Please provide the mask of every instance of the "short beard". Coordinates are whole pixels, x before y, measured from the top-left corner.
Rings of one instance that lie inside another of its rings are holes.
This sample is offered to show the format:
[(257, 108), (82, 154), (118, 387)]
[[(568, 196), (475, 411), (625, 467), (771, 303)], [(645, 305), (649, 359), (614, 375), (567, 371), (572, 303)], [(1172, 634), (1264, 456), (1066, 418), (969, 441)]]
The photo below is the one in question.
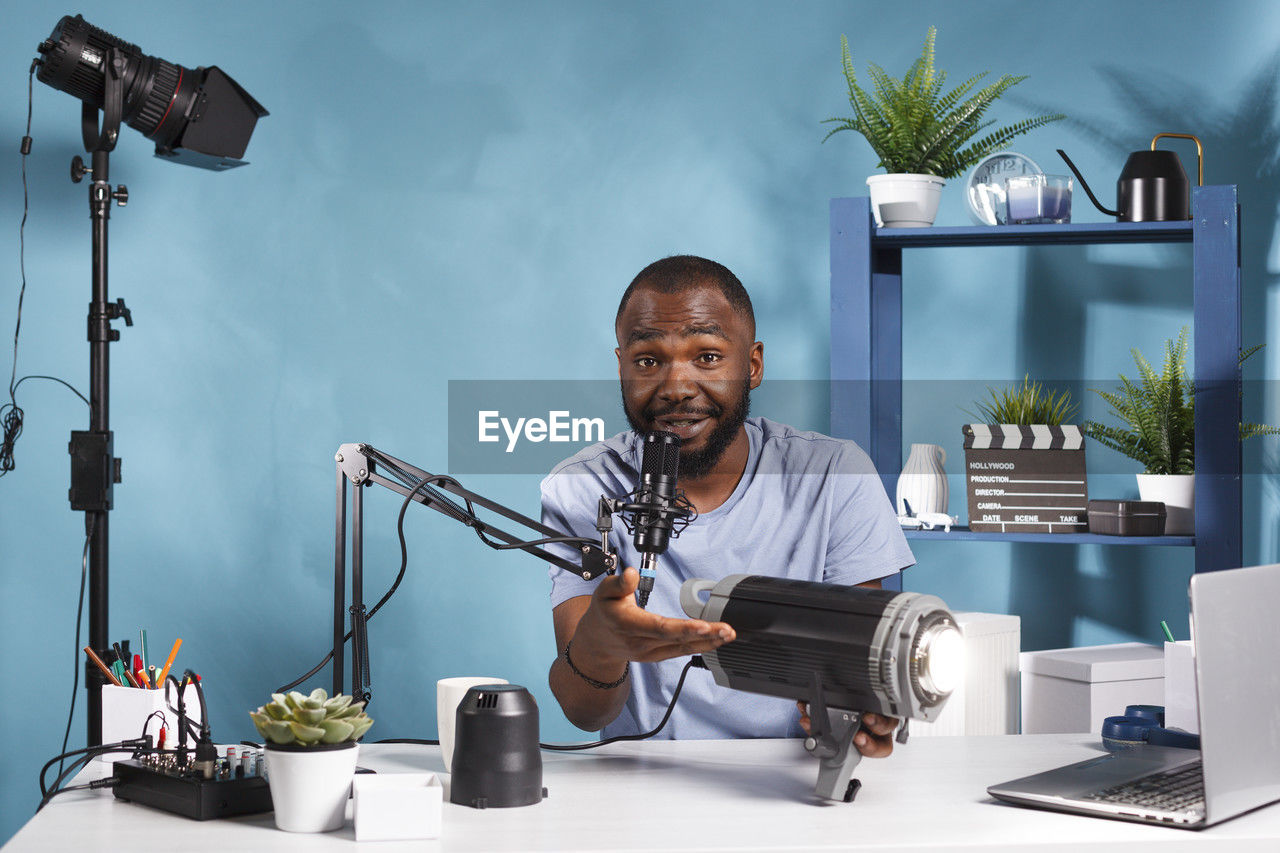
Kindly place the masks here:
[[(699, 479), (711, 473), (738, 434), (750, 412), (750, 390), (748, 382), (743, 380), (742, 391), (728, 417), (723, 419), (709, 435), (705, 447), (697, 451), (688, 451), (682, 448), (679, 457), (679, 476), (684, 478)], [(624, 392), (623, 397), (624, 412), (632, 429), (639, 434), (645, 434), (651, 430), (646, 423), (653, 423), (657, 416), (669, 414), (648, 409), (642, 413), (644, 420), (636, 416), (628, 405)], [(709, 416), (720, 419), (724, 410), (717, 407)]]

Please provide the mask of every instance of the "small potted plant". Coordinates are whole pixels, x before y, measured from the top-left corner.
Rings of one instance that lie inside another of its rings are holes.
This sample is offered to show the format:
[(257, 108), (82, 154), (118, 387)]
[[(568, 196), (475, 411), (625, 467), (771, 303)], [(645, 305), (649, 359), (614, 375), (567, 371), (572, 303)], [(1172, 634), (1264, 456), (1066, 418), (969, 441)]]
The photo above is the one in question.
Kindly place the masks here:
[(856, 131), (864, 136), (880, 159), (879, 164), (887, 173), (867, 178), (877, 225), (893, 227), (925, 227), (933, 224), (945, 179), (957, 177), (988, 154), (999, 150), (1012, 138), (1066, 117), (1060, 114), (1038, 116), (996, 129), (974, 139), (995, 122), (983, 115), (1005, 91), (1027, 78), (1007, 74), (974, 92), (974, 88), (989, 72), (978, 73), (950, 91), (944, 92), (947, 72), (935, 70), (935, 27), (929, 27), (922, 52), (901, 79), (893, 78), (873, 62), (867, 67), (873, 86), (869, 93), (858, 82), (846, 36), (841, 37), (843, 67), (853, 116), (825, 119), (835, 126), (822, 141), (841, 131)]
[(345, 808), (356, 765), (359, 739), (374, 722), (363, 711), (364, 702), (354, 703), (351, 696), (344, 694), (329, 698), (325, 690), (318, 688), (308, 696), (295, 691), (286, 694), (274, 693), (271, 702), (248, 713), (265, 742), (267, 773), (274, 807), (276, 824), (279, 829), (294, 832), (326, 832), (338, 829), (343, 825)]
[[(1187, 374), (1188, 327), (1183, 327), (1177, 339), (1166, 341), (1164, 361), (1159, 374), (1136, 347), (1131, 350), (1139, 375), (1137, 383), (1121, 374), (1119, 392), (1092, 389), (1111, 406), (1112, 413), (1124, 426), (1116, 426), (1090, 421), (1085, 424), (1085, 434), (1102, 444), (1127, 456), (1143, 465), (1143, 473), (1136, 475), (1141, 500), (1163, 502), (1167, 512), (1165, 530), (1166, 535), (1190, 535), (1194, 533), (1194, 481), (1195, 459), (1194, 381)], [(1240, 439), (1280, 434), (1280, 428), (1259, 424), (1241, 423)], [(1240, 353), (1240, 363), (1260, 349), (1259, 345)]]
[(982, 532), (1035, 532), (1062, 533), (1084, 532), (1087, 528), (1087, 483), (1083, 435), (1080, 426), (1067, 423), (1077, 411), (1068, 392), (1049, 389), (1025, 376), (1022, 383), (1000, 391), (988, 388), (989, 398), (974, 402), (980, 422), (963, 425), (970, 530)]

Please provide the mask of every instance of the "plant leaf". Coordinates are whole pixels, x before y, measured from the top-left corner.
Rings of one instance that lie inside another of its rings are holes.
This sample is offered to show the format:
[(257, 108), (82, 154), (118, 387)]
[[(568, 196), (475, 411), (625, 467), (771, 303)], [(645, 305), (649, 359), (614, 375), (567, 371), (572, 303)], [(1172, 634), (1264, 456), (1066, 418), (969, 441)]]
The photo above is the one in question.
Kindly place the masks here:
[(325, 734), (325, 729), (318, 726), (313, 726), (307, 725), (297, 722), (289, 722), (285, 724), (290, 728), (294, 739), (303, 744), (318, 743)]
[(879, 166), (890, 172), (914, 172), (954, 178), (987, 154), (1014, 137), (1065, 117), (1058, 114), (1034, 117), (998, 129), (966, 148), (966, 143), (995, 122), (983, 117), (987, 109), (1008, 89), (1024, 80), (1025, 76), (1005, 75), (974, 93), (973, 89), (988, 73), (974, 75), (944, 95), (946, 73), (935, 68), (936, 27), (929, 26), (921, 52), (900, 81), (872, 62), (868, 64), (870, 92), (859, 84), (846, 35), (841, 37), (841, 60), (853, 117), (824, 119), (835, 126), (822, 138), (824, 142), (839, 131), (852, 130), (862, 134), (879, 158)]
[(318, 723), (324, 731), (321, 741), (325, 743), (339, 743), (351, 739), (356, 727), (350, 721), (331, 719)]

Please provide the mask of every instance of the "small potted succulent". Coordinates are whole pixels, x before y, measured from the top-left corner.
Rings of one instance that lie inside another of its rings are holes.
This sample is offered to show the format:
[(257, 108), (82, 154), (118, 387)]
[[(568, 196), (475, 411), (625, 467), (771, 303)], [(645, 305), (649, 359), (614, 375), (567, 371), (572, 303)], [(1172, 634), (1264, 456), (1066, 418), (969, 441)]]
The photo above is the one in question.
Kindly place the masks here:
[(835, 125), (823, 141), (842, 131), (855, 131), (864, 136), (880, 159), (879, 164), (887, 173), (867, 178), (877, 225), (893, 227), (927, 227), (934, 221), (945, 179), (957, 177), (987, 155), (1001, 149), (1010, 139), (1066, 116), (1059, 114), (1036, 116), (977, 136), (995, 122), (983, 117), (988, 109), (1005, 91), (1027, 78), (1006, 74), (974, 92), (974, 88), (988, 72), (974, 75), (950, 91), (945, 91), (946, 72), (934, 70), (936, 28), (929, 27), (922, 52), (901, 79), (893, 78), (878, 65), (869, 63), (872, 91), (864, 90), (858, 82), (846, 36), (841, 37), (843, 67), (853, 117), (831, 117), (824, 121)]
[(967, 492), (970, 530), (982, 532), (1021, 533), (1078, 533), (1087, 530), (1087, 483), (1083, 434), (1080, 426), (1069, 423), (1077, 409), (1068, 392), (1050, 389), (1024, 375), (1023, 382), (998, 391), (988, 387), (989, 398), (975, 402), (977, 422), (963, 425)]
[(345, 694), (330, 698), (324, 689), (318, 688), (307, 695), (297, 692), (272, 694), (272, 701), (248, 713), (265, 742), (267, 773), (274, 807), (276, 824), (279, 829), (294, 832), (326, 832), (338, 829), (343, 825), (345, 808), (356, 765), (359, 739), (374, 722), (364, 712), (364, 704)]
[[(1166, 341), (1163, 364), (1158, 372), (1137, 348), (1131, 350), (1139, 375), (1137, 383), (1121, 374), (1119, 392), (1092, 389), (1111, 406), (1113, 415), (1124, 425), (1116, 426), (1090, 421), (1085, 424), (1085, 435), (1139, 462), (1145, 470), (1136, 476), (1141, 500), (1164, 502), (1167, 514), (1165, 530), (1166, 535), (1190, 535), (1194, 533), (1194, 491), (1195, 451), (1194, 383), (1187, 373), (1189, 327), (1183, 327), (1177, 339)], [(1257, 436), (1280, 434), (1280, 428), (1261, 424), (1243, 423), (1239, 426), (1241, 440)], [(1241, 363), (1260, 349), (1261, 345), (1243, 351), (1238, 359)]]

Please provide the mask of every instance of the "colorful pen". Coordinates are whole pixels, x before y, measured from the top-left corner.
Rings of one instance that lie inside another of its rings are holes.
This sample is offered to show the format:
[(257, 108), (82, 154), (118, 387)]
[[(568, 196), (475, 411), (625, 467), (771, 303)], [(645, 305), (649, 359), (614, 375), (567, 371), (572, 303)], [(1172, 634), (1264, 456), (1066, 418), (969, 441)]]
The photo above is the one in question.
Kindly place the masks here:
[(115, 686), (122, 686), (120, 682), (99, 656), (93, 650), (90, 646), (85, 646), (84, 651), (89, 657)]
[(182, 642), (181, 638), (176, 639), (166, 662), (160, 674), (160, 683), (163, 684), (166, 678)]

